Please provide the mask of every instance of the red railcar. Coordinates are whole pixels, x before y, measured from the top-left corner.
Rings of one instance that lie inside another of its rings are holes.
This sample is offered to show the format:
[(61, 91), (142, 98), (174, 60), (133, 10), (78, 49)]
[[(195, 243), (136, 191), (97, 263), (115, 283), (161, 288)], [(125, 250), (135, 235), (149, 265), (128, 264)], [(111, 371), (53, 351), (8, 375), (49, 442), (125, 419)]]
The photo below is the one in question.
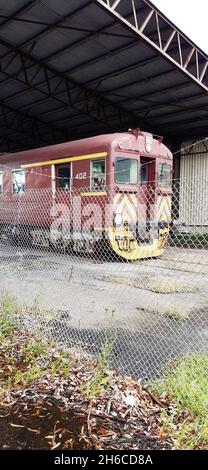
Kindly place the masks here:
[(124, 133), (118, 133), (90, 138), (12, 154), (0, 155), (0, 221), (2, 233), (10, 233), (14, 240), (21, 239), (40, 246), (58, 245), (76, 251), (95, 251), (106, 246), (122, 258), (132, 260), (160, 255), (164, 251), (171, 219), (171, 196), (172, 154), (162, 142), (162, 138), (155, 138), (150, 134), (137, 129)]

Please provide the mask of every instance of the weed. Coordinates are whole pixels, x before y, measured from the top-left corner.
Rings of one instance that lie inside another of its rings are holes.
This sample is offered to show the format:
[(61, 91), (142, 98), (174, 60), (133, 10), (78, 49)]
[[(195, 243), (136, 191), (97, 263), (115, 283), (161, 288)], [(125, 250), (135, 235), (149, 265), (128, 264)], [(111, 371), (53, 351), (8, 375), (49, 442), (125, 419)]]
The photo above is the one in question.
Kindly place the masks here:
[(9, 336), (13, 335), (14, 330), (16, 329), (16, 325), (12, 320), (12, 319), (4, 317), (0, 317), (0, 340), (2, 341), (3, 338)]
[(33, 260), (31, 264), (31, 267), (37, 269), (43, 268), (43, 263), (39, 260)]
[(186, 319), (189, 315), (189, 311), (185, 308), (180, 307), (172, 306), (168, 308), (161, 306), (155, 306), (155, 307), (154, 311), (153, 309), (148, 307), (144, 309), (140, 308), (142, 307), (137, 307), (137, 310), (142, 311), (142, 310), (146, 312), (146, 313), (153, 314), (161, 316), (163, 316), (176, 320), (181, 321)]
[(17, 302), (15, 298), (9, 294), (7, 290), (4, 290), (1, 295), (0, 300), (0, 308), (3, 314), (11, 316), (15, 314), (18, 306), (17, 307)]
[(20, 385), (26, 386), (31, 382), (36, 380), (42, 377), (45, 373), (45, 372), (35, 365), (34, 365), (25, 371), (17, 371), (14, 377), (14, 384), (16, 385)]
[(163, 414), (162, 418), (168, 435), (172, 438), (174, 444), (174, 448), (179, 449), (192, 449), (207, 448), (208, 444), (208, 356), (202, 355), (192, 355), (183, 357), (171, 362), (164, 374), (163, 378), (155, 381), (151, 386), (153, 392), (161, 394), (164, 392), (168, 393), (169, 398), (175, 402), (175, 408), (171, 414)]
[(170, 318), (172, 318), (179, 321), (188, 318), (188, 311), (183, 308), (179, 308), (172, 306), (167, 310), (163, 313)]
[(14, 330), (16, 329), (16, 325), (13, 318), (14, 313), (16, 309), (16, 305), (15, 300), (14, 298), (9, 296), (6, 290), (2, 294), (0, 301), (0, 340), (2, 341), (4, 337), (7, 337), (13, 335)]
[(189, 293), (194, 292), (194, 288), (188, 284), (174, 279), (167, 280), (166, 278), (162, 278), (158, 280), (155, 276), (151, 277), (146, 275), (138, 275), (132, 278), (115, 276), (105, 276), (101, 279), (107, 282), (119, 284), (124, 284), (138, 289), (142, 289), (156, 293), (162, 294)]
[(106, 370), (108, 369), (111, 364), (111, 357), (114, 344), (116, 340), (116, 336), (109, 329), (106, 333), (105, 341), (101, 349), (92, 378), (86, 387), (86, 392), (87, 396), (91, 398), (96, 396), (100, 394), (106, 387), (108, 383), (111, 378), (110, 376), (106, 374)]
[(54, 314), (54, 313), (53, 309), (46, 309), (41, 306), (40, 300), (38, 294), (33, 300), (31, 307), (29, 307), (29, 312), (30, 316), (31, 314), (36, 316), (36, 318), (39, 314), (41, 318), (46, 318), (48, 319), (53, 318)]
[(60, 354), (50, 366), (52, 378), (54, 379), (56, 375), (67, 375), (70, 371), (71, 368), (73, 364), (72, 361), (65, 357), (64, 354)]
[(146, 287), (149, 290), (156, 293), (163, 294), (184, 293), (190, 293), (194, 291), (192, 287), (187, 284), (180, 282), (181, 281), (169, 280), (169, 281), (161, 279), (160, 281), (156, 282), (150, 282), (150, 285)]
[(46, 354), (42, 343), (34, 340), (30, 340), (32, 341), (29, 341), (24, 345), (22, 353), (23, 353), (24, 361), (27, 363), (31, 363), (37, 359), (41, 354), (42, 356)]

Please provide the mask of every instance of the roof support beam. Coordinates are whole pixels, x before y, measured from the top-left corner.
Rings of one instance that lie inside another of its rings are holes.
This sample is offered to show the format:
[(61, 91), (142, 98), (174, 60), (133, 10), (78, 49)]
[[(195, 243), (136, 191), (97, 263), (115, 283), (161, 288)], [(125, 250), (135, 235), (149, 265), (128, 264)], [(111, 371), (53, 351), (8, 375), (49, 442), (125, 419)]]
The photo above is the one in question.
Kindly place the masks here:
[[(108, 31), (114, 25), (114, 21), (111, 21), (111, 23), (97, 31), (91, 31), (81, 39), (75, 41), (71, 44), (61, 48), (61, 50), (57, 50), (44, 58), (44, 61), (48, 61), (55, 58), (57, 56), (66, 52), (66, 50), (68, 54), (72, 49), (74, 51), (76, 47), (80, 47), (89, 41), (105, 34), (114, 35)], [(41, 31), (37, 33), (31, 38), (20, 45), (19, 46), (20, 49), (29, 45), (33, 48), (37, 41), (44, 38), (44, 36), (48, 34), (51, 29), (55, 29), (61, 27), (65, 27), (61, 24), (67, 20), (71, 20), (79, 14), (80, 10), (84, 11), (83, 10), (88, 7), (91, 1), (91, 0), (86, 4), (82, 7), (80, 7), (71, 13), (62, 18), (62, 19), (51, 25), (47, 25), (47, 27)], [(135, 44), (135, 39), (130, 31), (128, 36)], [(9, 55), (7, 52), (1, 59), (6, 59)], [(16, 17), (16, 21), (25, 21)], [(71, 74), (71, 68), (64, 73), (70, 72)], [(141, 8), (140, 13), (144, 12)], [(4, 83), (9, 81), (7, 78)], [(30, 20), (26, 20), (29, 24)], [(87, 32), (83, 29), (83, 33)], [(33, 20), (30, 22), (33, 23)], [(70, 25), (68, 28), (70, 29)]]
[[(171, 126), (173, 130), (178, 128), (184, 125), (184, 119), (180, 119), (179, 121), (178, 117), (175, 121), (171, 121)], [(196, 121), (193, 117), (189, 119), (186, 119), (186, 127), (188, 128), (190, 124), (195, 124), (196, 122)], [(170, 123), (159, 123), (159, 126), (163, 128), (165, 130), (170, 128)], [(206, 127), (206, 118), (204, 124), (202, 119), (201, 122), (201, 126), (203, 130), (203, 123)]]
[[(138, 115), (140, 115), (140, 113), (148, 113), (156, 109), (165, 108), (163, 107), (172, 106), (178, 108), (178, 112), (186, 110), (190, 110), (188, 106), (189, 102), (193, 103), (193, 101), (201, 98), (201, 95), (196, 94), (198, 95), (191, 95), (186, 98), (185, 105), (184, 102), (184, 98), (180, 98), (170, 101), (171, 100), (165, 101), (159, 101), (156, 103), (155, 101), (141, 98), (141, 101), (145, 101), (144, 102), (149, 104), (148, 108), (147, 106), (146, 106), (138, 111)], [(193, 104), (193, 109), (196, 108), (197, 104), (195, 104), (194, 106)], [(197, 109), (201, 110), (199, 105), (199, 109), (197, 106)]]
[(13, 139), (12, 137), (8, 136), (0, 136), (0, 146), (1, 152), (8, 152), (19, 151), (23, 150), (23, 148), (22, 143)]
[[(191, 106), (188, 108), (184, 108), (184, 109), (181, 107), (176, 110), (178, 111), (174, 111), (168, 112), (161, 106), (160, 108), (159, 105), (157, 109), (156, 107), (156, 112), (158, 108), (158, 111), (156, 115), (154, 112), (154, 119), (158, 119), (156, 121), (161, 123), (162, 120), (167, 120), (170, 116), (171, 118), (171, 123), (175, 117), (175, 115), (178, 119), (180, 115), (180, 111), (182, 111), (184, 116), (183, 120), (186, 120), (186, 116), (190, 117), (190, 112), (191, 112), (195, 111), (196, 107), (197, 106)], [(198, 121), (202, 120), (207, 119), (208, 113), (208, 109), (204, 109), (204, 110), (200, 108), (200, 113), (204, 113), (199, 115), (198, 111), (195, 116), (195, 120), (199, 120)], [(150, 120), (151, 120), (150, 111), (148, 115)]]
[[(140, 102), (139, 108), (137, 112), (138, 117), (144, 112), (153, 110), (158, 107), (164, 106), (174, 106), (182, 109), (187, 108), (188, 102), (203, 96), (200, 94), (187, 96), (184, 105), (184, 99), (170, 98), (170, 96), (168, 97), (168, 101), (163, 102), (160, 95), (160, 101), (154, 101), (155, 94), (166, 95), (168, 96), (170, 91), (177, 91), (183, 89), (187, 89), (187, 84), (182, 83), (177, 85), (165, 88), (153, 92), (149, 92), (143, 93), (139, 95), (126, 96), (122, 96), (122, 90), (126, 88), (128, 92), (131, 86), (137, 85), (139, 89), (142, 84), (146, 83), (147, 79), (142, 79), (144, 80), (134, 82), (128, 85), (123, 85), (122, 87), (110, 89), (107, 92), (109, 96), (118, 96), (121, 98), (120, 103), (123, 105), (130, 102), (134, 101), (139, 100)], [(23, 110), (30, 108), (34, 105), (36, 106), (45, 102), (47, 99), (39, 100), (21, 107), (20, 109)], [(48, 111), (42, 111), (38, 116), (45, 116), (49, 114), (64, 108), (65, 106), (61, 105), (57, 107)], [(164, 72), (151, 77), (154, 79), (158, 79), (164, 77)], [(146, 107), (142, 110), (141, 105), (142, 101), (143, 102), (148, 104), (152, 107)], [(178, 103), (182, 102), (181, 107)], [(200, 111), (201, 106), (197, 107)]]
[[(27, 89), (33, 89), (45, 97), (50, 98), (66, 107), (73, 109), (89, 116), (94, 120), (103, 122), (107, 125), (108, 121), (110, 121), (112, 112), (116, 113), (118, 121), (121, 126), (123, 117), (128, 119), (132, 126), (138, 125), (137, 118), (134, 114), (124, 110), (100, 94), (85, 87), (73, 80), (63, 73), (59, 72), (52, 67), (43, 63), (24, 51), (0, 38), (0, 43), (11, 52), (9, 60), (1, 60), (1, 72), (22, 84)], [(57, 93), (61, 91), (63, 96), (58, 97)]]
[(0, 30), (4, 28), (4, 27), (9, 25), (16, 17), (24, 13), (32, 8), (35, 4), (40, 3), (40, 0), (29, 0), (28, 3), (15, 11), (14, 14), (13, 14), (3, 21), (0, 25)]
[[(87, 88), (90, 84), (90, 87), (96, 85), (96, 90), (98, 89), (98, 85), (103, 81), (106, 79), (111, 78), (122, 75), (130, 71), (143, 67), (148, 64), (150, 63), (157, 62), (159, 58), (154, 56), (149, 58), (142, 61), (136, 63), (128, 67), (128, 70), (123, 68), (123, 67), (117, 71), (110, 74), (102, 75), (102, 76), (92, 80), (87, 81), (86, 84)], [(15, 93), (9, 96), (8, 100), (18, 97), (25, 93), (25, 90), (22, 91), (17, 93)], [(15, 77), (11, 77), (11, 78), (5, 80), (1, 82), (1, 86), (2, 84), (4, 85), (11, 81)], [(100, 58), (96, 58), (98, 59), (92, 59), (89, 64), (90, 65), (96, 64), (100, 59)], [(38, 83), (39, 86), (44, 85), (45, 82), (44, 79)], [(76, 67), (72, 68), (74, 69), (70, 69), (70, 73), (72, 70), (72, 72), (76, 71)], [(31, 105), (26, 105), (26, 108), (30, 106)], [(174, 72), (174, 68), (173, 67), (172, 72)], [(147, 80), (146, 76), (145, 78), (145, 82)], [(77, 66), (78, 69), (81, 66)], [(25, 107), (21, 107), (22, 110)], [(127, 50), (126, 47), (125, 45), (125, 50)], [(39, 100), (42, 101), (43, 103), (43, 100)], [(8, 57), (8, 55), (5, 56)], [(121, 51), (122, 53), (122, 48)], [(102, 55), (101, 57), (102, 60)], [(138, 84), (140, 83), (139, 81)], [(57, 94), (58, 96), (58, 91)]]
[[(132, 0), (132, 14), (131, 19), (124, 18), (116, 9), (126, 2), (126, 0), (121, 0), (118, 4), (114, 3), (113, 6), (106, 0), (90, 0), (95, 3), (102, 9), (106, 11), (118, 21), (127, 29), (134, 32), (140, 40), (147, 44), (169, 62), (172, 63), (184, 73), (186, 74), (204, 90), (208, 92), (208, 80), (206, 76), (206, 72), (208, 63), (208, 56), (199, 49), (178, 29), (147, 0), (143, 0), (143, 2), (146, 6), (147, 10), (147, 16), (141, 25), (139, 15), (137, 13), (137, 25), (134, 24), (135, 0)], [(161, 24), (166, 24), (171, 34), (164, 44)], [(169, 50), (175, 37), (177, 34), (177, 43), (174, 56), (170, 54)], [(190, 64), (193, 66), (187, 70), (191, 60), (190, 53), (194, 48), (194, 61)], [(149, 33), (146, 26), (151, 25), (151, 32), (154, 25), (156, 36), (153, 36), (153, 32)], [(188, 45), (189, 51), (188, 55), (184, 58), (184, 47), (186, 50)]]
[[(79, 14), (80, 10), (84, 11), (83, 10), (89, 6), (91, 0), (87, 4), (82, 7), (79, 7), (71, 13), (62, 18), (53, 24), (49, 24), (41, 31), (37, 33), (22, 43), (18, 46), (20, 50), (24, 47), (25, 48), (31, 44), (32, 49), (36, 45), (37, 41), (44, 38), (50, 31), (55, 29), (61, 26), (66, 20), (71, 20)], [(109, 28), (107, 27), (102, 29), (95, 33), (93, 32), (88, 35), (80, 40), (76, 41), (71, 45), (61, 49), (61, 51), (59, 50), (54, 54), (50, 54), (50, 56), (45, 57), (44, 60), (48, 60), (57, 54), (63, 53), (66, 49), (67, 52), (75, 47), (79, 44), (80, 45), (84, 43), (93, 37), (98, 35), (102, 32)], [(8, 53), (4, 54), (1, 60), (6, 60), (10, 55), (10, 50)], [(13, 18), (17, 21), (21, 21), (17, 18)], [(30, 19), (26, 21), (30, 24)], [(9, 81), (7, 78), (4, 83)], [(112, 21), (109, 27), (114, 23)], [(33, 22), (31, 19), (31, 23)], [(0, 27), (1, 30), (1, 24)]]
[(41, 120), (30, 116), (0, 102), (0, 133), (3, 126), (10, 130), (21, 135), (23, 145), (28, 137), (34, 142), (34, 146), (38, 141), (40, 145), (47, 145), (51, 143), (56, 143), (65, 140), (69, 139), (69, 135), (66, 131), (59, 129), (52, 125), (48, 124)]

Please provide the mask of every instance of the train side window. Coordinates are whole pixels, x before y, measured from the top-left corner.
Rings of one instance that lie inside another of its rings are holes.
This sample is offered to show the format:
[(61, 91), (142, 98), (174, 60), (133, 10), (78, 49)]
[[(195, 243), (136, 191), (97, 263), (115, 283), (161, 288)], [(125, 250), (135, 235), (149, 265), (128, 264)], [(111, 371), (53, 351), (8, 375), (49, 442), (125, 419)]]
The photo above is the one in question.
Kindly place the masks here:
[(4, 173), (0, 172), (0, 194), (4, 193), (3, 192), (3, 174)]
[(104, 188), (105, 184), (105, 176), (106, 178), (105, 169), (105, 160), (101, 160), (97, 161), (92, 161), (91, 166), (91, 189), (95, 191), (100, 191)]
[(58, 188), (61, 189), (70, 190), (70, 177), (71, 179), (70, 170), (70, 165), (66, 165), (68, 166), (58, 166)]
[(13, 192), (14, 194), (18, 193), (22, 193), (25, 192), (25, 171), (23, 170), (14, 170), (12, 173), (12, 186)]

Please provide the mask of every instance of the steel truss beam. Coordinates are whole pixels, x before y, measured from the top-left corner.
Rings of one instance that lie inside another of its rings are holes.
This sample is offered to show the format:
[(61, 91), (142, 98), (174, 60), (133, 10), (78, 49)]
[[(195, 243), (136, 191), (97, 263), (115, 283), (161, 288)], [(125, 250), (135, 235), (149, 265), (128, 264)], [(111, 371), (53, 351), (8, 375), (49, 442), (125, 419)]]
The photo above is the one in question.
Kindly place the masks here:
[(70, 138), (70, 134), (66, 131), (55, 127), (46, 123), (38, 118), (32, 117), (13, 108), (0, 102), (0, 128), (4, 127), (14, 132), (22, 135), (22, 143), (24, 143), (25, 138), (28, 137), (33, 141), (34, 141), (33, 146), (37, 142), (41, 143), (45, 145), (52, 143), (56, 143), (62, 140), (66, 140)]
[[(0, 146), (1, 152), (8, 152), (19, 151), (23, 150), (23, 147), (22, 142), (14, 140), (13, 138), (8, 135), (9, 136), (0, 136)], [(29, 149), (29, 146), (28, 147)]]
[(0, 30), (6, 26), (13, 22), (12, 21), (16, 19), (17, 16), (22, 14), (29, 10), (36, 4), (40, 2), (40, 0), (29, 0), (27, 4), (20, 8), (15, 11), (14, 14), (13, 14), (6, 18), (4, 20), (0, 25)]
[[(207, 78), (208, 64), (208, 56), (199, 49), (179, 30), (147, 0), (142, 0), (147, 9), (147, 13), (145, 19), (140, 19), (139, 11), (137, 13), (135, 0), (128, 0), (129, 5), (131, 5), (132, 14), (130, 19), (124, 18), (119, 12), (122, 7), (122, 4), (126, 4), (127, 0), (91, 0), (101, 8), (108, 12), (125, 27), (137, 34), (138, 38), (147, 44), (158, 53), (158, 52), (167, 60), (176, 66), (198, 84), (203, 90), (208, 91), (208, 82)], [(173, 56), (169, 54), (174, 42), (175, 53), (173, 58)], [(165, 24), (166, 32), (168, 28), (168, 36), (164, 37), (164, 33), (163, 30)], [(152, 31), (153, 25), (154, 27), (154, 31)]]
[[(16, 80), (29, 90), (32, 89), (37, 91), (42, 95), (64, 105), (90, 117), (94, 120), (104, 122), (107, 126), (111, 119), (112, 112), (117, 115), (118, 122), (122, 125), (123, 120), (128, 120), (130, 125), (138, 125), (137, 116), (123, 109), (96, 92), (86, 88), (63, 73), (59, 72), (52, 67), (36, 59), (28, 53), (18, 48), (4, 40), (0, 38), (0, 44), (7, 48), (10, 53), (8, 59), (2, 59), (0, 64), (1, 70), (6, 76)], [(61, 92), (61, 96), (56, 95)]]
[[(196, 124), (196, 120), (193, 116), (192, 118), (188, 118), (184, 119), (185, 118), (177, 119), (179, 118), (171, 120), (171, 125), (173, 130), (177, 132), (181, 127), (184, 127), (184, 123), (186, 124), (186, 128), (189, 129), (191, 124), (195, 125)], [(161, 126), (164, 131), (167, 129), (167, 131), (170, 127), (170, 122), (168, 123), (160, 123), (159, 121), (160, 128)], [(200, 124), (196, 127), (201, 127), (201, 129), (207, 128), (206, 124), (207, 120), (206, 119), (204, 123), (203, 121), (204, 120), (200, 118)], [(203, 135), (203, 130), (202, 133), (201, 135)], [(164, 134), (165, 136), (165, 131)]]
[[(207, 139), (201, 142), (198, 140), (200, 139), (195, 139), (192, 143), (188, 148), (188, 149), (182, 147), (181, 149), (181, 153), (186, 156), (195, 154), (193, 155), (202, 154), (207, 154), (208, 152), (208, 137)], [(201, 143), (203, 146), (205, 150), (204, 151), (200, 151), (194, 152), (193, 151), (195, 148), (195, 144), (197, 144), (197, 143)]]

